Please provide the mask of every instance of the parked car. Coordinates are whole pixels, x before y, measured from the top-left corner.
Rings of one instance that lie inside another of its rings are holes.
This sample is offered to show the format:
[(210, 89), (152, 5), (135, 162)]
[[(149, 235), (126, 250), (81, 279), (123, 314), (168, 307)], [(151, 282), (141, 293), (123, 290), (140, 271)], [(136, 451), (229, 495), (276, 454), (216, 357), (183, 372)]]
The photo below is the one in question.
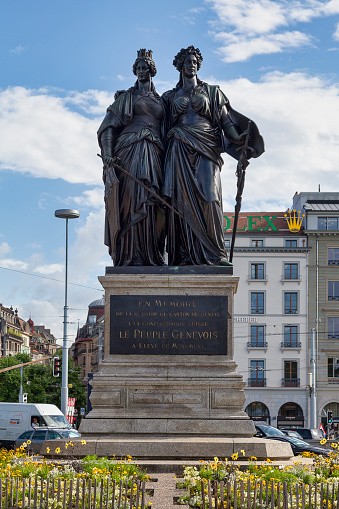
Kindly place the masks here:
[(52, 404), (30, 403), (14, 403), (0, 402), (0, 447), (14, 447), (17, 437), (31, 427), (35, 427), (36, 425), (59, 429), (63, 428), (68, 429), (72, 427), (59, 408)]
[(23, 433), (17, 438), (16, 443), (16, 447), (19, 447), (28, 441), (32, 442), (26, 447), (31, 451), (35, 453), (39, 453), (45, 440), (71, 440), (77, 438), (82, 435), (76, 431), (72, 429), (61, 429), (43, 427), (39, 427), (34, 429), (28, 430)]
[(295, 428), (294, 431), (296, 431), (301, 436), (303, 440), (310, 443), (319, 444), (322, 439), (326, 438), (322, 430), (315, 428)]
[(302, 439), (302, 437), (296, 430), (292, 430), (282, 429), (280, 430), (287, 436), (294, 437), (298, 439)]
[(279, 436), (285, 436), (283, 432), (277, 428), (274, 427), (269, 425), (256, 423), (255, 426), (257, 433), (253, 436), (258, 437), (264, 438), (266, 437), (278, 435)]
[(283, 436), (267, 436), (266, 438), (285, 442), (289, 442), (292, 448), (294, 455), (300, 454), (304, 452), (310, 452), (316, 454), (325, 456), (329, 456), (330, 450), (310, 444), (309, 443), (291, 436), (281, 435)]

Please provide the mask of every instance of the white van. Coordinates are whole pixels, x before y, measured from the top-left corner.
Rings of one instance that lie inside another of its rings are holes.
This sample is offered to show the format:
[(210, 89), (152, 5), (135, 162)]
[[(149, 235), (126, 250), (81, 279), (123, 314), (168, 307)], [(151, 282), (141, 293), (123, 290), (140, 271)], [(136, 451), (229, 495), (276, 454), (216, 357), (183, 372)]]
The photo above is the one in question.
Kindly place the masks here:
[(0, 446), (9, 447), (14, 446), (15, 442), (19, 435), (25, 431), (37, 426), (47, 426), (53, 428), (61, 428), (70, 429), (71, 425), (66, 419), (61, 411), (55, 405), (49, 404), (19, 403), (12, 403), (0, 402)]

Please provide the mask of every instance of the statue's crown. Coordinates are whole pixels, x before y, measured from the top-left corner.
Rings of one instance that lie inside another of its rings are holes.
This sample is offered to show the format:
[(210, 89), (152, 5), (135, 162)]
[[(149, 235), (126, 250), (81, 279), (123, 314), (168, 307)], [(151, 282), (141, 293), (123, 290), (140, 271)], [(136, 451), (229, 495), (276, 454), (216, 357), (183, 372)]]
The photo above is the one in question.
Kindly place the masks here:
[(305, 215), (303, 213), (300, 219), (300, 211), (298, 211), (298, 216), (296, 216), (296, 211), (294, 208), (293, 212), (293, 216), (292, 217), (292, 212), (289, 210), (286, 211), (289, 213), (289, 219), (286, 213), (284, 215), (287, 219), (287, 223), (290, 231), (293, 232), (299, 232), (302, 224), (303, 219)]
[(148, 58), (152, 59), (152, 50), (140, 49), (137, 53), (138, 58)]

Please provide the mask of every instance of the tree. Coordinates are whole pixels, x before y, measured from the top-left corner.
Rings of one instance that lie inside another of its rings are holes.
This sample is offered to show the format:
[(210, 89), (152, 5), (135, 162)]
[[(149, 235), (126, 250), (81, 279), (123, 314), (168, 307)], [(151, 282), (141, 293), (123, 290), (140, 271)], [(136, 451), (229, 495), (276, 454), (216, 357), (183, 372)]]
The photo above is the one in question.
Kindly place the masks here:
[[(18, 368), (0, 374), (0, 401), (13, 402), (18, 402), (20, 387), (21, 380), (20, 373), (20, 369)], [(0, 369), (31, 361), (30, 356), (26, 354), (19, 353), (14, 356), (4, 357), (0, 358)], [(23, 373), (23, 385), (27, 382), (27, 378), (26, 373), (24, 368)]]
[[(78, 410), (78, 414), (80, 415), (80, 407), (86, 407), (87, 399), (86, 390), (86, 386), (81, 379), (81, 367), (74, 367), (74, 361), (72, 358), (68, 358), (68, 375), (69, 397), (75, 398), (75, 406)], [(52, 377), (49, 385), (46, 391), (48, 398), (48, 402), (54, 404), (60, 408), (61, 404), (61, 394), (62, 376), (56, 378)], [(62, 351), (61, 349), (55, 352), (60, 358), (61, 363), (61, 368), (60, 372), (62, 373)]]
[[(46, 365), (39, 364), (35, 364), (23, 368), (23, 392), (28, 394), (27, 401), (30, 403), (48, 403), (55, 404), (59, 409), (61, 405), (61, 392), (62, 376), (56, 378), (52, 376), (52, 370), (51, 363)], [(18, 402), (19, 393), (21, 380), (20, 375), (20, 367), (0, 374), (0, 401), (13, 402)], [(80, 378), (81, 368), (74, 366), (74, 361), (70, 358), (68, 362), (69, 378), (69, 397), (75, 398), (75, 404), (80, 414), (80, 408), (86, 406), (86, 386)], [(29, 354), (18, 354), (11, 357), (4, 357), (0, 359), (0, 369), (31, 361)], [(61, 358), (62, 356), (61, 349), (55, 353)]]

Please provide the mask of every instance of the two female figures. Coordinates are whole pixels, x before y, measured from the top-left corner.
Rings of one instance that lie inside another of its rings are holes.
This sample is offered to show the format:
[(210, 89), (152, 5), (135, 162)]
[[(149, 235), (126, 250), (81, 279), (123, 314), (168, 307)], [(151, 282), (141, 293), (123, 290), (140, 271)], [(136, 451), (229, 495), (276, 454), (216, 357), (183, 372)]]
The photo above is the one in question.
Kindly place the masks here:
[[(248, 119), (231, 108), (227, 99), (218, 86), (211, 86), (200, 81), (197, 76), (202, 60), (200, 50), (191, 46), (177, 53), (173, 63), (180, 73), (180, 78), (176, 87), (162, 96), (162, 102), (155, 91), (150, 77), (155, 74), (145, 56), (151, 53), (141, 49), (133, 69), (139, 78), (134, 87), (120, 95), (110, 108), (98, 134), (103, 157), (109, 173), (111, 156), (119, 157), (125, 169), (140, 179), (158, 193), (163, 195), (177, 212), (170, 209), (164, 211), (155, 198), (127, 176), (118, 175), (119, 181), (120, 228), (116, 237), (116, 255), (113, 243), (108, 204), (113, 200), (106, 198), (107, 243), (115, 265), (163, 265), (164, 241), (167, 232), (168, 265), (228, 265), (224, 246), (222, 200), (220, 173), (222, 164), (221, 153), (226, 152), (238, 160), (241, 153), (238, 149), (244, 142)], [(252, 123), (251, 144), (251, 157), (258, 157), (263, 151), (263, 141), (254, 123)], [(166, 155), (162, 172), (163, 148), (166, 141), (167, 145)], [(167, 229), (165, 223), (165, 213), (167, 217)]]

